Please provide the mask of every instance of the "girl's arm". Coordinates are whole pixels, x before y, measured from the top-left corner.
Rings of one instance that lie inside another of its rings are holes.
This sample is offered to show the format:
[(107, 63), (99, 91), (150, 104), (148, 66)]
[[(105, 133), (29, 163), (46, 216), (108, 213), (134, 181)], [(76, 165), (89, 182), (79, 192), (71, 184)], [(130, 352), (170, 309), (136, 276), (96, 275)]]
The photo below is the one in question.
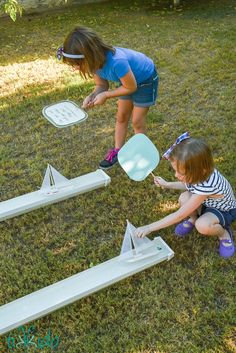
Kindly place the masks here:
[(166, 188), (167, 189), (183, 190), (187, 190), (187, 189), (184, 183), (180, 182), (169, 182), (158, 176), (155, 176), (154, 179), (154, 183), (158, 186), (164, 189)]
[(174, 224), (179, 222), (194, 212), (203, 202), (208, 196), (204, 195), (198, 195), (192, 194), (188, 201), (183, 205), (175, 212), (169, 215), (158, 221), (142, 227), (137, 228), (134, 234), (139, 237), (143, 237), (154, 231), (156, 231)]
[(95, 84), (96, 85), (94, 91), (92, 92), (96, 95), (95, 96), (100, 93), (108, 90), (109, 88), (109, 82), (107, 80), (103, 79), (99, 76), (96, 74), (93, 75), (93, 76)]
[(128, 95), (136, 91), (137, 87), (136, 79), (135, 78), (132, 71), (130, 70), (125, 76), (120, 79), (122, 85), (119, 87), (113, 90), (108, 90), (108, 88), (95, 96), (93, 103), (95, 105), (101, 105), (101, 104), (105, 103), (106, 99), (117, 97), (121, 96)]

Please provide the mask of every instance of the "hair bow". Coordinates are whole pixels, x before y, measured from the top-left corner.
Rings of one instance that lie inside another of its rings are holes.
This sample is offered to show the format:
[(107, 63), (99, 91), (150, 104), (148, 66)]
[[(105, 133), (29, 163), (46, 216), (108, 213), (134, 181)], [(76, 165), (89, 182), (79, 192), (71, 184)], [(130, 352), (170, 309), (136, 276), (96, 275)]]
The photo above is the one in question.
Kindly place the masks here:
[(190, 136), (189, 132), (184, 132), (186, 133), (181, 134), (176, 140), (174, 144), (163, 154), (162, 158), (166, 159), (168, 160), (170, 156), (171, 153), (178, 144), (184, 140), (190, 138)]
[(64, 52), (64, 50), (63, 46), (60, 46), (57, 51), (56, 55), (58, 59), (58, 60), (62, 60), (61, 59), (63, 56), (69, 58), (76, 59), (80, 59), (86, 57), (82, 54), (69, 54)]
[(57, 51), (56, 55), (58, 60), (62, 60), (61, 59), (63, 55), (63, 46), (60, 46), (57, 50)]

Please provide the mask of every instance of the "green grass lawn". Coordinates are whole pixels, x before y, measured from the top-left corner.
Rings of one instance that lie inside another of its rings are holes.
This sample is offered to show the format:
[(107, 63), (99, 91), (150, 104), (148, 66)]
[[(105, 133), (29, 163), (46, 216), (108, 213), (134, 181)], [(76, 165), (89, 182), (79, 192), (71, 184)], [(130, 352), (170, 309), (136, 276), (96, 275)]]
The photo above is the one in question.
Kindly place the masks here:
[[(41, 113), (43, 106), (65, 99), (70, 99), (80, 104), (93, 87), (93, 81), (86, 82), (55, 59), (55, 52), (67, 33), (77, 24), (93, 27), (109, 43), (138, 50), (147, 54), (155, 61), (160, 77), (159, 99), (157, 105), (151, 108), (148, 117), (148, 135), (162, 153), (179, 135), (188, 129), (192, 135), (205, 137), (212, 147), (217, 168), (227, 177), (235, 189), (236, 181), (236, 121), (235, 117), (236, 41), (236, 5), (234, 0), (186, 1), (175, 11), (163, 1), (110, 1), (106, 3), (84, 5), (46, 14), (26, 16), (14, 22), (6, 18), (0, 20), (1, 51), (0, 56), (0, 111), (0, 180), (2, 201), (35, 190), (40, 186), (48, 162), (70, 179), (96, 170), (99, 162), (109, 148), (113, 146), (116, 100), (110, 100), (103, 106), (90, 111), (88, 119), (79, 125), (58, 130), (43, 118)], [(49, 330), (60, 337), (58, 352), (73, 353), (236, 353), (236, 256), (226, 261), (218, 256), (218, 239), (201, 237), (196, 231), (185, 239), (175, 239), (173, 226), (159, 233), (176, 254), (171, 261), (162, 263), (31, 323), (36, 327), (36, 337), (44, 337)], [(177, 208), (178, 192), (156, 189), (150, 176), (143, 182), (132, 182), (118, 165), (108, 172), (112, 183), (108, 186), (0, 223), (0, 305), (6, 303), (119, 255), (127, 219), (136, 226), (144, 225), (168, 214)], [(175, 178), (167, 161), (162, 161), (155, 172), (167, 179)], [(0, 337), (0, 352), (8, 352), (7, 335)], [(17, 339), (18, 331), (14, 330), (9, 334)], [(128, 138), (134, 133), (130, 125)], [(40, 352), (50, 352), (49, 347)], [(24, 351), (18, 347), (15, 352)]]

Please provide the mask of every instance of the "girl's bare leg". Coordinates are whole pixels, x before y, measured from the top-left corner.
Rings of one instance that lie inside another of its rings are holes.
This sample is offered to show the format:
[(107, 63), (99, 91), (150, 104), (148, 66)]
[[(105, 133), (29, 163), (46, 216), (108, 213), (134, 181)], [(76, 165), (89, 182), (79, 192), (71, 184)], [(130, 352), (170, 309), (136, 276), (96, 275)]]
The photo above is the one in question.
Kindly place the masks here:
[(133, 102), (130, 100), (125, 100), (119, 99), (118, 102), (118, 109), (116, 117), (115, 134), (115, 148), (121, 148), (125, 142), (125, 138), (126, 138), (129, 120), (131, 116), (133, 108)]
[(146, 117), (149, 110), (149, 107), (138, 107), (134, 106), (132, 116), (132, 121), (133, 127), (135, 134), (140, 133), (145, 133), (146, 131)]

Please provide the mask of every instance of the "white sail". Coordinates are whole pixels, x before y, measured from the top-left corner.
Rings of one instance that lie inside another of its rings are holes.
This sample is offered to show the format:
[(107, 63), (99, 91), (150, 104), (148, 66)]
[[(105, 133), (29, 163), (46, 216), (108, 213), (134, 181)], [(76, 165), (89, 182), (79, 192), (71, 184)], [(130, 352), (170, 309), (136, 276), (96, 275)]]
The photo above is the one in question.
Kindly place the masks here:
[(54, 168), (49, 164), (48, 164), (44, 178), (41, 186), (40, 191), (41, 192), (45, 194), (53, 194), (59, 191), (59, 187), (60, 188), (64, 186), (68, 186), (68, 179), (61, 174)]
[(152, 241), (146, 237), (140, 238), (134, 235), (134, 232), (136, 228), (127, 220), (127, 225), (123, 241), (120, 255), (124, 255), (126, 253), (130, 252), (131, 255), (137, 255), (141, 253), (143, 249), (148, 247), (148, 246), (152, 244)]
[(127, 225), (123, 241), (120, 255), (122, 255), (132, 250), (132, 239), (130, 233), (130, 229), (129, 225), (130, 225), (129, 221), (127, 219)]

